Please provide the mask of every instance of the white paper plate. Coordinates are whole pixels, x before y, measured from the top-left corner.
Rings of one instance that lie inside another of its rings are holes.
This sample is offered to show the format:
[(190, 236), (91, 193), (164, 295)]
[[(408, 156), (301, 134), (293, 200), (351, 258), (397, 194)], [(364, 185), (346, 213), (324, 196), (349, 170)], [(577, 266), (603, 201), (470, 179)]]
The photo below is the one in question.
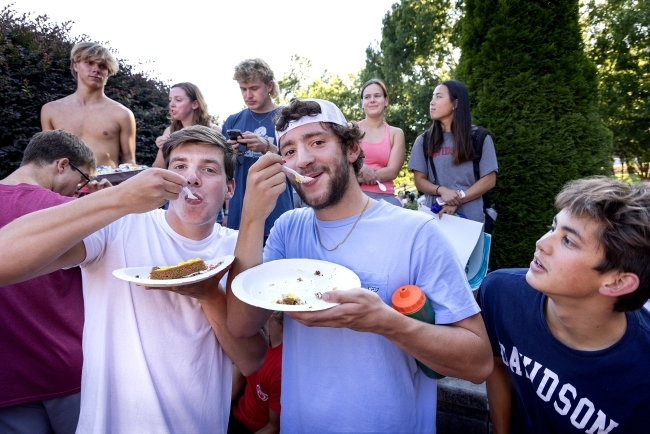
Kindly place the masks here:
[[(166, 287), (187, 285), (205, 280), (217, 274), (221, 271), (229, 266), (236, 258), (232, 255), (228, 255), (204, 262), (208, 265), (208, 270), (192, 276), (179, 279), (170, 279), (166, 280), (148, 279), (153, 266), (135, 267), (114, 270), (112, 274), (119, 279), (131, 282), (140, 286), (157, 287)], [(214, 265), (221, 263), (219, 266), (211, 270), (209, 268)], [(160, 264), (159, 266), (166, 264)]]
[[(340, 265), (325, 261), (309, 259), (284, 259), (265, 263), (247, 270), (236, 276), (232, 283), (232, 291), (240, 299), (248, 304), (270, 310), (287, 311), (315, 311), (329, 308), (338, 304), (326, 302), (317, 298), (316, 293), (334, 290), (345, 290), (361, 287), (360, 278), (349, 269)], [(306, 303), (298, 305), (287, 305), (274, 302), (291, 293)]]

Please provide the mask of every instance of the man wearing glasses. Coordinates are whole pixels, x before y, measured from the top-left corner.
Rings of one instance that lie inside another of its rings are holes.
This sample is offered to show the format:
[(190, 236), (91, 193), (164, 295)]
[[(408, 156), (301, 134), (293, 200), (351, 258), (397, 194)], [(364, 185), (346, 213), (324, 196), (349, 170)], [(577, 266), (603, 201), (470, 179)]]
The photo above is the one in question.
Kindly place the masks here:
[[(157, 168), (148, 169), (118, 185), (42, 212), (17, 219), (0, 229), (0, 285), (6, 285), (58, 269), (79, 265), (83, 278), (84, 303), (86, 315), (83, 333), (83, 365), (80, 409), (77, 433), (226, 433), (231, 398), (232, 363), (246, 376), (262, 367), (268, 341), (261, 332), (250, 338), (235, 339), (226, 327), (225, 270), (198, 283), (151, 290), (114, 277), (113, 271), (125, 268), (146, 267), (142, 279), (147, 279), (153, 266), (174, 265), (197, 257), (206, 260), (216, 259), (233, 253), (237, 237), (236, 231), (215, 224), (216, 217), (225, 199), (230, 198), (235, 187), (233, 176), (236, 160), (233, 149), (220, 134), (207, 127), (196, 125), (172, 133), (161, 149), (168, 170)], [(82, 178), (77, 171), (67, 170), (76, 186)], [(46, 306), (61, 301), (53, 296)], [(169, 200), (168, 210), (158, 209)], [(192, 195), (182, 192), (186, 186)], [(86, 166), (74, 164), (83, 171)]]
[[(273, 101), (279, 94), (279, 88), (275, 80), (273, 72), (267, 63), (261, 59), (248, 59), (239, 63), (235, 68), (234, 78), (238, 83), (242, 96), (247, 108), (228, 117), (224, 123), (222, 132), (231, 139), (231, 143), (237, 154), (237, 165), (235, 169), (235, 179), (237, 188), (233, 196), (227, 203), (226, 215), (224, 219), (228, 228), (239, 229), (249, 168), (263, 155), (268, 152), (278, 153), (278, 149), (275, 143), (275, 127), (273, 123), (273, 119), (278, 107)], [(285, 212), (293, 208), (293, 199), (291, 185), (287, 180), (287, 189), (279, 196), (275, 207), (265, 222), (264, 234), (265, 240), (276, 219)]]
[[(79, 268), (56, 271), (24, 282), (0, 287), (0, 355), (0, 432), (39, 432), (74, 433), (79, 415), (82, 362), (82, 345), (81, 341), (84, 319), (81, 274)], [(95, 171), (95, 158), (92, 151), (76, 135), (60, 130), (37, 133), (25, 149), (21, 167), (0, 181), (0, 227), (23, 215), (68, 202), (77, 191), (91, 181), (87, 174)], [(105, 186), (94, 181), (90, 186), (92, 191)]]

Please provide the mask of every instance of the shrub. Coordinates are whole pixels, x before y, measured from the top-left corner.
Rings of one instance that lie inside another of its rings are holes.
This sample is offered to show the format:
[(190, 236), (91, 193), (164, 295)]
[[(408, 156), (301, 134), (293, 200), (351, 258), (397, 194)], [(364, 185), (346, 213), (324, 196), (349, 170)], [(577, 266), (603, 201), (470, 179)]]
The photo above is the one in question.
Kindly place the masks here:
[[(47, 16), (39, 16), (33, 19), (27, 14), (18, 15), (9, 5), (4, 7), (0, 13), (0, 91), (3, 103), (0, 107), (0, 178), (4, 178), (19, 166), (23, 151), (32, 136), (40, 130), (40, 109), (46, 103), (74, 93), (76, 89), (76, 83), (70, 72), (69, 54), (73, 45), (80, 40), (90, 40), (86, 35), (73, 39), (69, 34), (72, 22), (59, 24), (50, 22)], [(119, 59), (120, 71), (108, 80), (106, 91), (107, 96), (121, 103), (133, 111), (136, 121), (137, 132), (136, 141), (136, 158), (139, 163), (151, 165), (156, 155), (155, 138), (161, 134), (169, 123), (167, 115), (168, 85), (140, 73), (133, 73), (134, 67)]]
[(474, 122), (488, 128), (494, 133), (499, 171), (494, 197), (500, 206), (499, 217), (494, 230), (493, 264), (497, 267), (528, 266), (535, 248), (535, 242), (547, 229), (555, 212), (554, 197), (568, 180), (596, 174), (611, 174), (611, 134), (599, 119), (597, 102), (598, 90), (596, 69), (585, 55), (578, 18), (578, 0), (560, 0), (552, 2), (540, 2), (528, 0), (467, 0), (462, 20), (461, 57), (456, 76), (469, 87), (472, 102)]

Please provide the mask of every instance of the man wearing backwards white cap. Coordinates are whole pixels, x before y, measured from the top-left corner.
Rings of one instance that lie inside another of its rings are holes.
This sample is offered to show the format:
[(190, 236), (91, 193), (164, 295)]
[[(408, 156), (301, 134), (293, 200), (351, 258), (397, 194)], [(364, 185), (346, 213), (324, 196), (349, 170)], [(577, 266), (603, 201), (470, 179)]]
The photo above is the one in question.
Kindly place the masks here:
[[(492, 371), (491, 351), (485, 328), (459, 262), (436, 223), (423, 213), (413, 213), (366, 197), (355, 180), (362, 164), (363, 153), (359, 145), (362, 133), (356, 124), (349, 124), (336, 106), (323, 100), (295, 100), (281, 110), (275, 120), (280, 155), (268, 153), (250, 168), (241, 227), (235, 252), (236, 258), (229, 278), (260, 263), (285, 258), (310, 258), (330, 261), (351, 268), (360, 278), (362, 288), (322, 293), (323, 299), (340, 305), (318, 312), (288, 312), (285, 320), (283, 361), (281, 429), (285, 432), (354, 432), (435, 433), (436, 381), (424, 375), (415, 363), (417, 359), (441, 374), (481, 383)], [(310, 207), (287, 212), (277, 220), (264, 249), (261, 242), (264, 220), (273, 208), (276, 198), (285, 188), (283, 164), (314, 180), (299, 185), (291, 175), (291, 181), (300, 196)], [(435, 311), (437, 326), (417, 321), (399, 313), (390, 307), (390, 296), (405, 283), (419, 286), (431, 301)], [(263, 326), (271, 312), (241, 302), (228, 288), (228, 326), (235, 337), (251, 336)]]

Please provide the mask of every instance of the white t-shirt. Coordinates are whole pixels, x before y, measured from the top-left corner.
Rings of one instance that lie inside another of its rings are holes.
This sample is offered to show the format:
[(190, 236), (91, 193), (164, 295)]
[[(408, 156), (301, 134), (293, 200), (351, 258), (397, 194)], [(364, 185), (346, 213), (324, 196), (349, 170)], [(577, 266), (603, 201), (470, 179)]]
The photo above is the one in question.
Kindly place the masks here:
[[(436, 381), (425, 376), (416, 364), (415, 359), (379, 334), (357, 332), (344, 328), (307, 327), (285, 316), (283, 346), (281, 431), (285, 433), (434, 433), (436, 424)], [(264, 250), (264, 262), (285, 258), (310, 258), (330, 261), (348, 267), (360, 277), (362, 287), (375, 292), (389, 305), (392, 293), (404, 284), (417, 284), (432, 302), (437, 324), (449, 324), (476, 314), (479, 310), (457, 257), (435, 220), (424, 213), (413, 212), (380, 201), (366, 211), (346, 241), (332, 252), (326, 251), (318, 241), (314, 224), (319, 224), (322, 241), (329, 249), (340, 242), (350, 231), (358, 216), (332, 221), (315, 220), (313, 208), (303, 208), (287, 212), (276, 221)]]
[(115, 278), (111, 271), (126, 267), (171, 265), (197, 257), (207, 260), (233, 253), (238, 232), (216, 225), (211, 235), (200, 241), (190, 240), (174, 232), (166, 222), (164, 210), (156, 210), (148, 213), (128, 215), (84, 239), (87, 253), (82, 269), (85, 315), (83, 338), (83, 362), (80, 418), (76, 433), (96, 433), (221, 433), (227, 430), (231, 391), (231, 362), (220, 346), (197, 300), (162, 290), (149, 290)]

